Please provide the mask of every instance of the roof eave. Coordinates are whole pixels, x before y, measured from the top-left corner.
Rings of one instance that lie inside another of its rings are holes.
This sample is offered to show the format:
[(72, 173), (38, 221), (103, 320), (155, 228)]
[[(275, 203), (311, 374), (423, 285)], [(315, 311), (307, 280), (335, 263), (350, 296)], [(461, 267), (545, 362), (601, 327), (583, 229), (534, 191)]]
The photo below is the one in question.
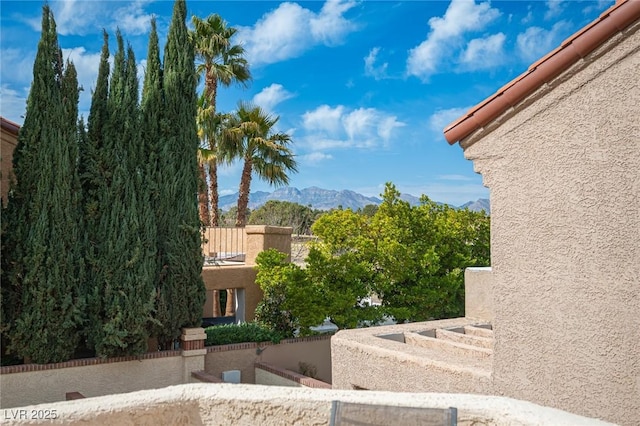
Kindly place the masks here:
[(572, 65), (592, 52), (599, 46), (640, 18), (640, 0), (625, 0), (617, 3), (606, 11), (597, 19), (571, 36), (557, 48), (530, 66), (528, 70), (504, 86), (491, 96), (472, 108), (464, 115), (444, 128), (445, 139), (452, 145), (460, 141), (488, 124), (513, 107), (546, 83), (552, 80)]

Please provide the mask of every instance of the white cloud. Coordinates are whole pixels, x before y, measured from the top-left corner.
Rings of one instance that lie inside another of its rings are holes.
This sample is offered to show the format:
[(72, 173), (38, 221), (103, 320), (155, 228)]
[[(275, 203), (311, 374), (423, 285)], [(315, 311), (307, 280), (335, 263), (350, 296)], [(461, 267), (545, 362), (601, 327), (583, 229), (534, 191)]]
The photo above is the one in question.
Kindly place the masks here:
[(582, 12), (585, 14), (588, 14), (594, 11), (594, 10), (598, 11), (602, 11), (611, 5), (616, 1), (614, 0), (599, 0), (595, 3), (590, 3), (588, 7), (583, 8)]
[(505, 34), (501, 32), (484, 38), (474, 39), (468, 42), (466, 48), (461, 55), (460, 62), (465, 70), (472, 70), (489, 69), (494, 68), (502, 63), (504, 59), (504, 53), (503, 49), (506, 38)]
[(302, 125), (305, 135), (299, 139), (304, 148), (312, 153), (334, 149), (359, 148), (374, 148), (388, 145), (392, 139), (396, 129), (403, 127), (405, 123), (398, 121), (397, 117), (373, 108), (359, 108), (352, 111), (341, 105), (334, 107), (323, 105), (314, 110), (306, 112), (302, 117), (303, 121)]
[(563, 11), (567, 4), (565, 0), (547, 0), (546, 2), (547, 10), (544, 17), (547, 21), (560, 15)]
[(2, 84), (0, 87), (0, 115), (19, 124), (23, 123), (24, 119), (23, 117), (26, 111), (26, 102), (29, 89), (28, 86), (21, 91), (15, 89), (6, 84)]
[(12, 48), (8, 49), (0, 49), (0, 55), (2, 59), (0, 66), (0, 79), (3, 83), (10, 82), (15, 82), (27, 84), (31, 82), (33, 75), (33, 66), (35, 59), (35, 51), (31, 52), (24, 51), (16, 48)]
[(387, 71), (388, 63), (384, 63), (376, 67), (377, 57), (380, 51), (380, 47), (375, 47), (370, 50), (368, 55), (364, 58), (365, 66), (365, 75), (370, 76), (378, 80), (387, 77)]
[(310, 21), (310, 28), (313, 39), (321, 42), (329, 46), (341, 44), (343, 37), (356, 28), (354, 23), (344, 18), (342, 15), (355, 6), (357, 2), (350, 0), (327, 0), (323, 6), (319, 14), (315, 15)]
[(393, 116), (387, 116), (380, 119), (378, 124), (377, 131), (378, 135), (383, 141), (387, 142), (391, 139), (392, 133), (394, 129), (403, 127), (407, 124), (397, 121), (397, 117)]
[(343, 40), (344, 36), (355, 29), (355, 24), (344, 18), (343, 14), (355, 6), (356, 2), (347, 0), (330, 0), (325, 3), (320, 12), (316, 13), (297, 4), (288, 2), (282, 3), (274, 10), (262, 16), (253, 27), (238, 27), (238, 40), (244, 45), (249, 62), (254, 66), (273, 63), (299, 56), (308, 49), (316, 45), (323, 44), (329, 46), (340, 44)]
[(571, 24), (566, 21), (559, 21), (549, 30), (535, 26), (527, 28), (523, 33), (518, 34), (516, 41), (516, 49), (520, 57), (526, 61), (533, 61), (538, 59), (555, 48), (562, 40), (563, 36), (567, 34), (571, 28)]
[(344, 111), (344, 106), (338, 106), (334, 108), (327, 105), (322, 105), (312, 111), (308, 111), (303, 114), (303, 127), (308, 131), (316, 131), (330, 135), (335, 135), (339, 134), (342, 128), (341, 118)]
[(302, 155), (297, 158), (299, 162), (308, 165), (316, 165), (324, 161), (333, 159), (333, 155), (315, 151), (317, 152), (312, 152), (308, 154)]
[(473, 1), (465, 0), (452, 0), (443, 17), (434, 17), (429, 20), (430, 31), (426, 39), (417, 46), (409, 51), (409, 56), (407, 60), (407, 71), (408, 75), (425, 79), (436, 72), (447, 54), (458, 44), (465, 33), (484, 29), (488, 24), (501, 15), (497, 9), (492, 8), (488, 2), (477, 4)]
[(263, 89), (252, 98), (252, 103), (263, 108), (265, 110), (269, 112), (273, 112), (274, 107), (280, 103), (295, 96), (294, 94), (288, 91), (280, 84), (275, 84), (275, 83)]
[[(138, 0), (130, 2), (103, 2), (80, 0), (66, 0), (58, 2), (52, 2), (51, 7), (54, 14), (58, 33), (62, 35), (84, 35), (94, 32), (96, 28), (106, 28), (113, 31), (118, 27), (125, 33), (129, 35), (138, 35), (147, 33), (150, 29), (151, 14), (145, 13), (144, 8), (152, 0)], [(41, 24), (41, 18), (35, 18), (26, 21), (32, 28), (39, 31)], [(121, 4), (125, 5), (121, 7), (113, 7)]]
[(438, 110), (432, 114), (429, 118), (429, 128), (433, 131), (437, 133), (442, 133), (445, 127), (455, 120), (459, 118), (467, 112), (471, 107), (459, 107), (457, 108), (453, 108), (441, 110)]

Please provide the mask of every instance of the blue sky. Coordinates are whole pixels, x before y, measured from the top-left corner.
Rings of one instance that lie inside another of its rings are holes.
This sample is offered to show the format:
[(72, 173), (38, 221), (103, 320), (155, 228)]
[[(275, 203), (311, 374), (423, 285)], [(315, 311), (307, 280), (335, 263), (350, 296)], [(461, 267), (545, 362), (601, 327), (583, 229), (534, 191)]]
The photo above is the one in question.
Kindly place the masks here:
[[(244, 44), (254, 79), (248, 87), (235, 86), (219, 89), (218, 111), (232, 111), (240, 100), (251, 101), (280, 117), (277, 130), (290, 133), (300, 172), (291, 176), (290, 185), (300, 189), (312, 186), (335, 190), (350, 189), (369, 196), (378, 196), (390, 180), (403, 192), (457, 205), (490, 195), (459, 146), (449, 146), (442, 135), (442, 128), (527, 69), (530, 64), (554, 48), (613, 4), (613, 0), (563, 1), (357, 1), (353, 0), (280, 2), (262, 1), (192, 1), (187, 1), (188, 16), (205, 17), (215, 12), (239, 30), (235, 42)], [(136, 52), (142, 82), (151, 16), (157, 16), (162, 50), (173, 8), (173, 1), (70, 1), (49, 1), (57, 23), (62, 52), (75, 63), (83, 89), (79, 110), (87, 117), (98, 68), (103, 28), (109, 32), (111, 52), (115, 49), (115, 32), (118, 27)], [(1, 1), (0, 114), (21, 125), (38, 41), (43, 1)], [(221, 195), (237, 192), (241, 165), (235, 164), (220, 171)], [(271, 191), (268, 185), (254, 178), (251, 190)]]

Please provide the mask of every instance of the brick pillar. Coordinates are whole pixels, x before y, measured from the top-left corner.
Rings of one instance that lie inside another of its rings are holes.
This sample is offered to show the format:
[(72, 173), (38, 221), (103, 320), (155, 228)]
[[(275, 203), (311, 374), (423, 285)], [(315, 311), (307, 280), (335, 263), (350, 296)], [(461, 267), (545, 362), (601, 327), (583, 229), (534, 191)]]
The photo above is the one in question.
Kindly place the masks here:
[(184, 328), (183, 327), (181, 337), (180, 336), (183, 361), (183, 383), (189, 383), (193, 381), (192, 376), (192, 372), (204, 370), (205, 364), (205, 357), (207, 352), (205, 346), (206, 334), (203, 328), (198, 327), (196, 328)]

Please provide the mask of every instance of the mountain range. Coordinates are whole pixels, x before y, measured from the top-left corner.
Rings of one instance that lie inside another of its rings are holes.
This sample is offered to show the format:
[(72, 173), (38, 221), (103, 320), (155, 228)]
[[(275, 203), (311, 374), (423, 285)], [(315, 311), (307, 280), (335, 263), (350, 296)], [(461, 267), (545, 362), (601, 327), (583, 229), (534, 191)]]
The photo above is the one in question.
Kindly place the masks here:
[[(294, 187), (283, 187), (271, 192), (257, 191), (250, 194), (248, 207), (253, 210), (272, 200), (292, 202), (320, 210), (327, 210), (339, 207), (356, 210), (370, 204), (379, 205), (383, 201), (376, 197), (368, 197), (350, 190), (329, 190), (316, 187), (311, 187), (300, 190)], [(473, 211), (483, 210), (490, 215), (489, 199), (481, 199), (470, 201), (460, 206), (453, 206), (460, 208), (468, 208)], [(219, 208), (224, 211), (237, 206), (238, 193), (219, 197)], [(412, 205), (418, 205), (420, 198), (409, 194), (401, 194), (400, 198)]]

